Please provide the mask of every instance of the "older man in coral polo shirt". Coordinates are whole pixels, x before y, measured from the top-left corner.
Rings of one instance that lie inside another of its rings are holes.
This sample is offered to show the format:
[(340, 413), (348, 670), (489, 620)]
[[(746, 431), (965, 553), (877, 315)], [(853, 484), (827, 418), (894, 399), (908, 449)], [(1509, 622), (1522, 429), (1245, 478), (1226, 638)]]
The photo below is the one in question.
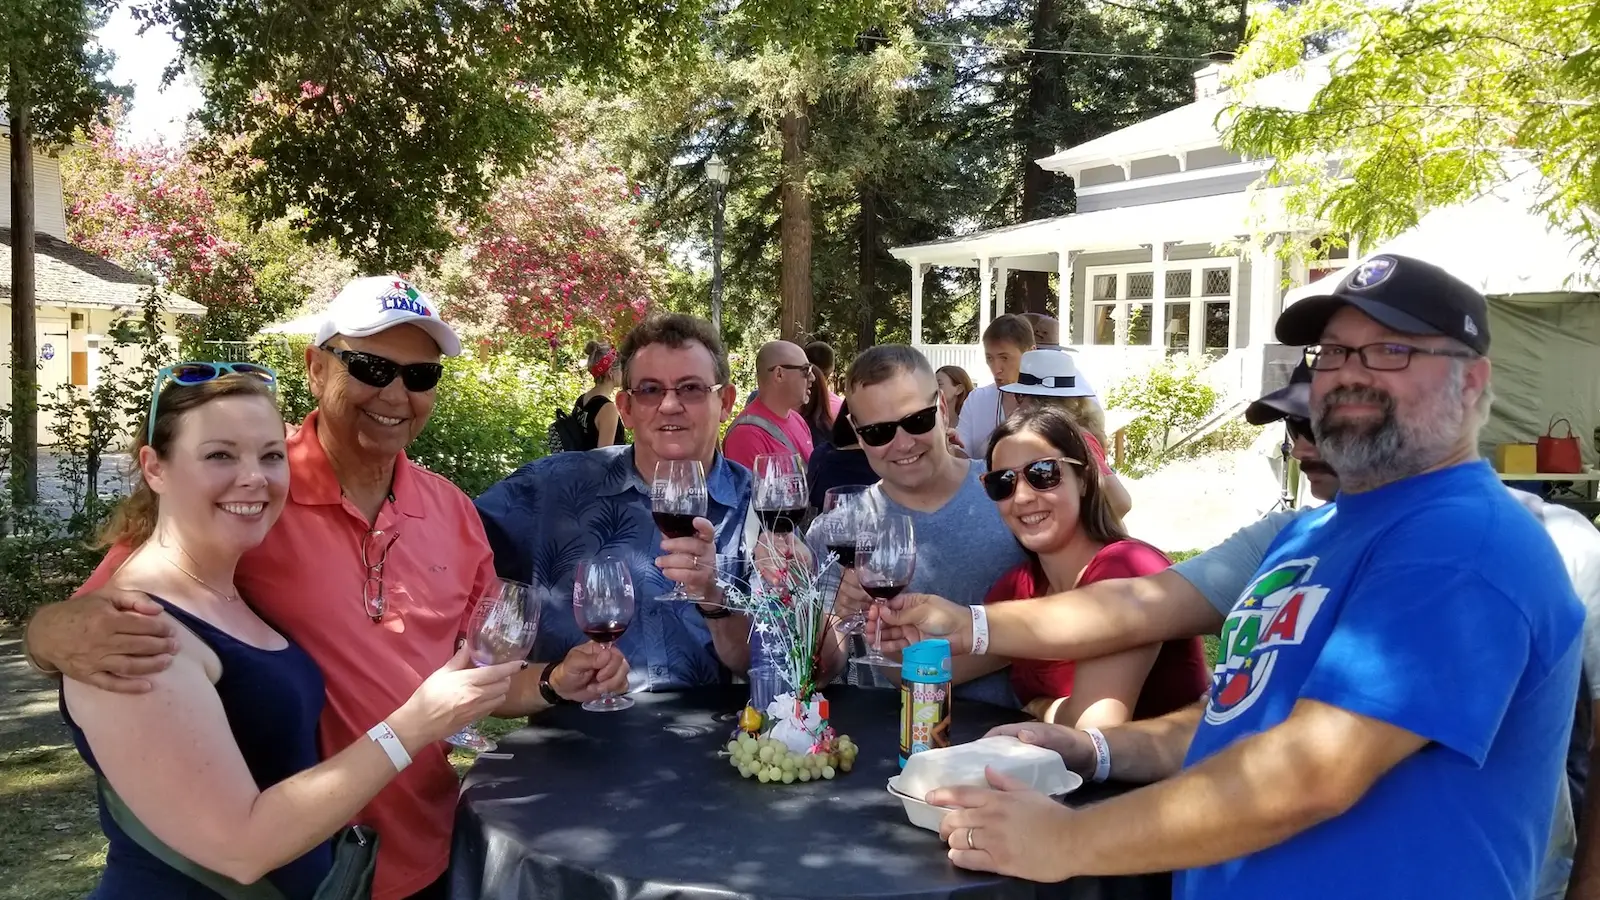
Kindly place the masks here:
[[(403, 450), (422, 431), (434, 408), (443, 355), (459, 355), (461, 343), (429, 298), (401, 278), (358, 278), (340, 293), (307, 356), (308, 379), (319, 406), (289, 439), (290, 498), (279, 521), (259, 547), (242, 558), (235, 580), (256, 611), (307, 651), (323, 670), (328, 697), (319, 727), (323, 753), (336, 752), (369, 731), (451, 655), (473, 604), (493, 589), (496, 577), (490, 548), (472, 502), (450, 482), (411, 463)], [(144, 595), (98, 590), (128, 555), (126, 547), (112, 548), (78, 597), (42, 609), (29, 625), (26, 645), (30, 662), (110, 690), (141, 691), (149, 686), (139, 677), (169, 665), (168, 635)], [(444, 899), (458, 781), (441, 743), (413, 752), (413, 762), (356, 817), (381, 835), (374, 900)], [(548, 666), (528, 669), (516, 679), (502, 715), (524, 715), (565, 700), (584, 700), (627, 687), (626, 661), (594, 644), (582, 644)]]
[(758, 352), (756, 361), (758, 388), (757, 394), (731, 424), (724, 439), (723, 452), (728, 459), (753, 470), (756, 456), (767, 454), (795, 453), (808, 462), (813, 448), (810, 428), (798, 410), (805, 402), (812, 386), (812, 368), (804, 350), (796, 344), (785, 341), (774, 341), (763, 345)]

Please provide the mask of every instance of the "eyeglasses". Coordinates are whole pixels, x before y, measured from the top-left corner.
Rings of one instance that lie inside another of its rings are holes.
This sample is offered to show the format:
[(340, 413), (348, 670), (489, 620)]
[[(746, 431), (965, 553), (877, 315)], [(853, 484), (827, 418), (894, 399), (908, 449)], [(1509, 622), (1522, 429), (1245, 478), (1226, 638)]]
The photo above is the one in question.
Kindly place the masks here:
[(1072, 388), (1076, 386), (1076, 376), (1039, 376), (1028, 373), (1020, 373), (1015, 381), (1019, 384), (1029, 386), (1043, 386), (1053, 388)]
[(722, 388), (721, 384), (709, 385), (693, 382), (671, 387), (650, 383), (625, 391), (643, 406), (649, 408), (658, 407), (669, 393), (675, 394), (680, 404), (687, 406), (697, 406), (705, 402), (714, 393)]
[(1407, 369), (1414, 355), (1423, 355), (1459, 359), (1474, 359), (1478, 355), (1466, 350), (1424, 348), (1405, 344), (1381, 342), (1355, 347), (1336, 344), (1323, 344), (1307, 347), (1305, 358), (1308, 367), (1317, 371), (1333, 371), (1342, 368), (1352, 355), (1358, 356), (1363, 366), (1372, 371), (1397, 371)]
[(904, 429), (909, 435), (922, 435), (933, 429), (937, 419), (938, 405), (935, 404), (894, 421), (862, 425), (851, 416), (851, 423), (856, 433), (863, 444), (874, 447), (881, 447), (893, 441), (899, 429)]
[(1019, 475), (1024, 478), (1033, 490), (1043, 492), (1052, 491), (1061, 485), (1064, 475), (1063, 463), (1083, 467), (1082, 461), (1067, 456), (1037, 460), (1018, 467), (991, 471), (980, 477), (986, 493), (995, 502), (1003, 501), (1013, 496), (1017, 487)]
[[(387, 541), (381, 541), (386, 532), (378, 530), (368, 532), (364, 537), (361, 546), (361, 561), (366, 571), (366, 578), (363, 587), (363, 600), (366, 613), (374, 623), (380, 622), (386, 611), (385, 586), (383, 572), (389, 553), (400, 536), (397, 531), (388, 533)], [(382, 544), (382, 548), (375, 563), (371, 561), (369, 549), (375, 538), (380, 540)]]
[(814, 379), (814, 374), (812, 368), (808, 365), (784, 364), (778, 364), (769, 368), (769, 371), (780, 369), (792, 371), (804, 374), (808, 381)]
[(1309, 419), (1293, 416), (1289, 416), (1284, 419), (1287, 431), (1291, 439), (1303, 439), (1314, 444), (1316, 439)]
[(147, 443), (153, 444), (154, 431), (158, 404), (161, 391), (169, 379), (183, 386), (191, 386), (205, 383), (229, 374), (237, 374), (258, 378), (276, 393), (278, 378), (275, 371), (267, 367), (245, 362), (185, 362), (161, 368), (155, 377), (147, 420)]
[(433, 389), (442, 377), (443, 365), (439, 363), (423, 363), (401, 364), (381, 356), (365, 352), (327, 347), (322, 347), (325, 351), (336, 357), (345, 367), (352, 378), (364, 384), (378, 388), (387, 387), (397, 376), (401, 378), (406, 389), (414, 393), (422, 393)]

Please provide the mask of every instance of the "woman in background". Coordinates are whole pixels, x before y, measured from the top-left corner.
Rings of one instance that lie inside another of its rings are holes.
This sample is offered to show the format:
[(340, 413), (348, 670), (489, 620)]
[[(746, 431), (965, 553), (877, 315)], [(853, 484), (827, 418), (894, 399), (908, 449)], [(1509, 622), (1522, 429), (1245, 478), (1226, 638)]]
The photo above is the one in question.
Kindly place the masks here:
[(967, 398), (973, 390), (974, 386), (970, 376), (961, 366), (948, 365), (938, 369), (936, 375), (940, 395), (945, 401), (950, 427), (954, 428), (958, 425), (961, 411)]
[(1017, 381), (1000, 389), (1017, 397), (1023, 408), (1050, 406), (1063, 410), (1083, 433), (1091, 456), (1101, 475), (1101, 486), (1118, 521), (1128, 514), (1133, 504), (1131, 496), (1106, 459), (1105, 417), (1093, 388), (1078, 369), (1072, 352), (1057, 350), (1035, 350), (1024, 354)]
[(816, 445), (808, 464), (808, 483), (811, 492), (810, 505), (814, 511), (820, 512), (823, 499), (829, 489), (847, 485), (873, 485), (880, 479), (872, 468), (848, 418), (848, 401), (844, 401), (833, 423), (830, 436), (822, 443)]
[(595, 383), (593, 388), (579, 397), (575, 405), (575, 411), (581, 411), (585, 429), (585, 450), (626, 443), (626, 435), (616, 406), (612, 399), (621, 384), (621, 367), (617, 350), (608, 344), (590, 340), (586, 346), (587, 368)]
[(825, 374), (819, 366), (811, 364), (812, 376), (806, 400), (798, 410), (810, 428), (814, 447), (831, 440), (835, 418), (830, 403), (831, 395), (825, 380)]
[[(1165, 570), (1171, 563), (1158, 549), (1129, 537), (1112, 512), (1083, 433), (1060, 408), (1032, 406), (1011, 416), (994, 432), (988, 450), (984, 488), (1030, 559), (997, 580), (985, 602), (1041, 597), (1109, 579), (1138, 577)], [(1134, 719), (1154, 718), (1192, 704), (1209, 686), (1202, 641), (1198, 637), (1147, 646), (1094, 659), (1075, 661), (1012, 660), (1012, 687), (1029, 712), (1043, 720), (1080, 728), (1112, 726)]]

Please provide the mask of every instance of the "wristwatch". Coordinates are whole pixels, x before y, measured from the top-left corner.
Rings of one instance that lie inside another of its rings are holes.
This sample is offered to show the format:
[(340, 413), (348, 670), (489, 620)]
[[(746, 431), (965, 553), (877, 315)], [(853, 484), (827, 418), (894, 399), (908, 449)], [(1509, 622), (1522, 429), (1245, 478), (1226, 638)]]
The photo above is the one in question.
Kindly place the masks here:
[(550, 663), (543, 669), (539, 681), (539, 689), (541, 696), (546, 703), (552, 706), (569, 705), (575, 702), (561, 696), (553, 687), (550, 681), (551, 676), (560, 661)]

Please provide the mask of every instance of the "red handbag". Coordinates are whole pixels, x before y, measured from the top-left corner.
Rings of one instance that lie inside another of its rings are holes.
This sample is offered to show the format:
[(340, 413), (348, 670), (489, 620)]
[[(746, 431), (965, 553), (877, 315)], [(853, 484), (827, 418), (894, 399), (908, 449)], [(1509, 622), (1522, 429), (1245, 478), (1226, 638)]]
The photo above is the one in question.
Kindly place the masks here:
[[(1538, 437), (1536, 453), (1538, 471), (1542, 474), (1578, 474), (1584, 471), (1579, 440), (1574, 433), (1568, 418), (1554, 418), (1551, 422), (1545, 435)], [(1556, 437), (1553, 432), (1556, 424), (1564, 424), (1567, 432), (1566, 437)]]

